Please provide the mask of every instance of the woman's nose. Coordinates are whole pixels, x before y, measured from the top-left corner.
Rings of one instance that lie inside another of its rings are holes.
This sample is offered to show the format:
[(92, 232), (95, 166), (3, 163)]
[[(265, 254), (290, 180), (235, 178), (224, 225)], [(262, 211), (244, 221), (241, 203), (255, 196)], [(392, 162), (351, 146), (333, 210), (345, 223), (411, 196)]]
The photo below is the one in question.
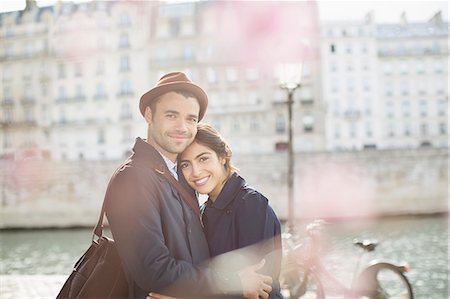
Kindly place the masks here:
[(201, 173), (201, 167), (200, 167), (195, 163), (193, 163), (191, 167), (192, 167), (192, 175), (195, 177), (199, 176)]

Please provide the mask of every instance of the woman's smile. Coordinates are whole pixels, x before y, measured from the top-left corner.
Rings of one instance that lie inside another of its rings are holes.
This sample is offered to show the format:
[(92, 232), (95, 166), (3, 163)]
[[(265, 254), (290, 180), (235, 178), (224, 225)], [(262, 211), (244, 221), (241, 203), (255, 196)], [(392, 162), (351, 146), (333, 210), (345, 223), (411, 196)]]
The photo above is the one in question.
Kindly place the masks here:
[(210, 177), (211, 176), (207, 176), (196, 180), (193, 180), (194, 184), (198, 187), (201, 187), (205, 185), (208, 181)]

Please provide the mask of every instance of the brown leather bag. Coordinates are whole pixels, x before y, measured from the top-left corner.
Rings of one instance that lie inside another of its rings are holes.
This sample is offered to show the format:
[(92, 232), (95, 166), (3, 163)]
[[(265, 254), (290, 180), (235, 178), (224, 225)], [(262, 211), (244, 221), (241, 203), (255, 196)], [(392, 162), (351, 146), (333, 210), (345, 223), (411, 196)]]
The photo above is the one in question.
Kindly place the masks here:
[(59, 293), (56, 299), (69, 298), (128, 298), (128, 284), (123, 269), (121, 261), (115, 246), (114, 240), (103, 235), (103, 220), (105, 212), (105, 203), (103, 203), (101, 214), (98, 222), (93, 232), (92, 244), (76, 263), (72, 272)]

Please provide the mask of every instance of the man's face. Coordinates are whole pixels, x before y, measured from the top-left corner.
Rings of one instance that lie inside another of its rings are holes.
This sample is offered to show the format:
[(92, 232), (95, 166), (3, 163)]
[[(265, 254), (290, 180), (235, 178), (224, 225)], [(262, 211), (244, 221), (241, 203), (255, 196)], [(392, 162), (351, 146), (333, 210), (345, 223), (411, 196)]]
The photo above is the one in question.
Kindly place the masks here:
[(182, 95), (175, 92), (168, 92), (162, 96), (156, 105), (153, 112), (148, 106), (145, 111), (145, 118), (148, 124), (148, 143), (153, 146), (165, 156), (175, 162), (178, 154), (185, 150), (188, 145), (191, 144), (197, 132), (197, 125), (200, 108), (198, 102), (195, 98), (191, 97), (186, 98)]

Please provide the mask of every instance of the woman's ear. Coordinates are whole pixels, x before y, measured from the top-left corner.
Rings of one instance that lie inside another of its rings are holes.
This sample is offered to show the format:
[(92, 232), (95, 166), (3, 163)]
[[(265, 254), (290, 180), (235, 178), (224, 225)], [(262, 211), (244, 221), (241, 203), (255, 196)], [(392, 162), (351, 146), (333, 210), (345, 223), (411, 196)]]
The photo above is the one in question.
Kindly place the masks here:
[(220, 162), (224, 167), (226, 165), (227, 161), (227, 159), (223, 157), (221, 159), (220, 157)]

